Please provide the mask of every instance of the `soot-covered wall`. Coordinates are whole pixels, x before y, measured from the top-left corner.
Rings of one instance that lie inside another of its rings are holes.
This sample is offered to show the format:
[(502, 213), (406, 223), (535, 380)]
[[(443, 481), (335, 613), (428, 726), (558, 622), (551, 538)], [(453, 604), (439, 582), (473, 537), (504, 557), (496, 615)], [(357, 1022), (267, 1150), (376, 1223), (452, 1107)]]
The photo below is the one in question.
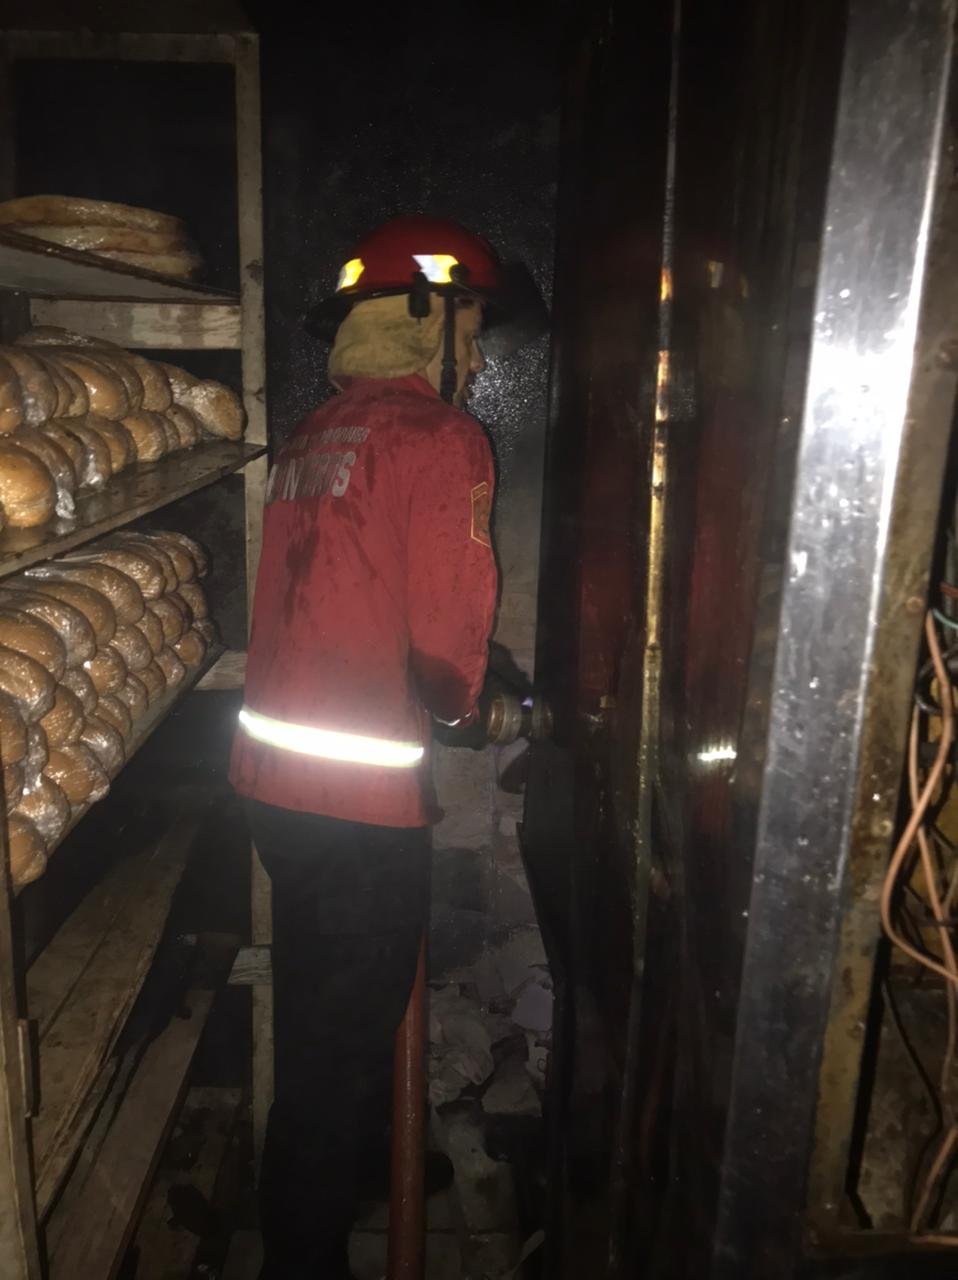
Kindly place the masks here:
[[(281, 442), (305, 414), (332, 393), (326, 379), (326, 348), (303, 333), (302, 315), (331, 288), (356, 239), (386, 218), (409, 211), (453, 218), (487, 237), (504, 257), (527, 261), (547, 296), (551, 291), (558, 122), (558, 36), (549, 4), (539, 0), (516, 5), (497, 0), (482, 10), (455, 0), (412, 7), (323, 7), (322, 16), (292, 15), (292, 6), (252, 3), (247, 6), (262, 37), (269, 408), (273, 444)], [(458, 983), (460, 996), (508, 1016), (516, 1044), (504, 1105), (535, 1109), (536, 1102), (522, 1086), (529, 1070), (539, 1075), (550, 1022), (551, 995), (541, 945), (516, 839), (522, 796), (501, 789), (497, 781), (516, 750), (442, 751), (435, 760), (437, 790), (446, 816), (434, 834), (434, 889), (430, 965), (433, 981)], [(489, 431), (499, 467), (494, 532), (503, 583), (496, 637), (531, 675), (534, 652), (541, 488), (549, 349), (545, 339), (515, 357), (489, 367), (477, 383), (471, 407)], [(435, 1061), (434, 1100), (449, 1099), (463, 1083), (450, 1062)]]

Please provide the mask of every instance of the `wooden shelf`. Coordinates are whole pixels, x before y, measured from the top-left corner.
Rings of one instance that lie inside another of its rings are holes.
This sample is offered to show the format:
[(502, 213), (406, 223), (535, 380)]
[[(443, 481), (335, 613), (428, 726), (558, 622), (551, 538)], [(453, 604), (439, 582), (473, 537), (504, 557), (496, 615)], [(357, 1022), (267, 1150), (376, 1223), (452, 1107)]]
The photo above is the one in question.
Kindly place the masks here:
[(146, 1045), (113, 1120), (92, 1163), (75, 1192), (71, 1181), (69, 1202), (57, 1210), (56, 1236), (49, 1262), (50, 1280), (76, 1280), (80, 1277), (113, 1280), (120, 1269), (165, 1142), (186, 1089), (189, 1068), (213, 1006), (215, 989), (195, 988), (186, 992), (180, 1008), (159, 1034)]
[(167, 277), (50, 243), (0, 227), (0, 288), (35, 296), (62, 298), (149, 302), (212, 303), (219, 306), (238, 303), (238, 294)]
[(167, 457), (158, 462), (136, 464), (111, 480), (104, 489), (81, 496), (76, 503), (76, 515), (70, 520), (57, 519), (38, 529), (7, 529), (0, 532), (0, 578), (4, 577), (80, 545), (171, 503), (183, 496), (213, 483), (265, 453), (265, 446), (218, 441)]
[(101, 1073), (149, 969), (188, 856), (199, 820), (195, 814), (180, 815), (166, 833), (130, 858), (123, 859), (80, 905), (36, 960), (26, 976), (28, 1012), (39, 1023), (39, 1064), (40, 1106), (32, 1125), (38, 1214), (44, 1217), (57, 1195), (109, 1082)]
[[(101, 886), (85, 896), (55, 938), (24, 973), (8, 878), (0, 875), (0, 1207), (0, 1271), (4, 1280), (112, 1279), (120, 1268), (163, 1143), (184, 1090), (190, 1062), (217, 989), (226, 981), (239, 941), (214, 975), (190, 979), (186, 1003), (155, 1036), (139, 1026), (150, 1000), (141, 983), (151, 967), (166, 990), (169, 938), (160, 943), (190, 837), (169, 827), (123, 857)], [(19, 0), (0, 35), (0, 63), (61, 58), (167, 65), (219, 63), (231, 69), (234, 94), (238, 256), (235, 292), (184, 282), (0, 229), (0, 299), (9, 335), (30, 323), (60, 325), (138, 350), (217, 350), (237, 353), (248, 425), (246, 444), (217, 443), (126, 471), (102, 492), (83, 496), (73, 520), (51, 522), (41, 531), (0, 531), (0, 579), (137, 520), (244, 467), (246, 580), (250, 597), (260, 548), (267, 434), (259, 39), (233, 16), (233, 0), (213, 0), (217, 13), (196, 18), (194, 3), (176, 0), (167, 33), (152, 31), (156, 7), (139, 0), (98, 5), (97, 21), (78, 29), (69, 0), (38, 4)], [(267, 990), (253, 987), (253, 1107), (257, 1151), (271, 1092), (272, 1043)], [(212, 652), (208, 662), (155, 704), (136, 727), (127, 751), (129, 759), (220, 655)], [(22, 1013), (40, 1019), (40, 1049), (37, 1059), (42, 1092), (33, 1126), (33, 1153), (24, 1119), (30, 1107)], [(254, 942), (269, 940), (266, 877), (254, 859)], [(237, 681), (239, 657), (211, 676), (212, 688)], [(7, 146), (3, 193), (17, 193), (18, 176)], [(165, 811), (183, 813), (187, 806), (178, 794)], [(16, 87), (1, 76), (4, 102)], [(25, 987), (30, 1008), (20, 1006)]]

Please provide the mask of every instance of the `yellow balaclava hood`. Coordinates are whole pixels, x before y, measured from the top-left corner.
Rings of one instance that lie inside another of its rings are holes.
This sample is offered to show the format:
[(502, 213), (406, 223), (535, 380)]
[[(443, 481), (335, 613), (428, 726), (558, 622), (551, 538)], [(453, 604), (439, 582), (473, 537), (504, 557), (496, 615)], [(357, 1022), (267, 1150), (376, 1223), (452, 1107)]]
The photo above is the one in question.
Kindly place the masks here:
[(422, 372), (439, 350), (443, 335), (443, 300), (432, 295), (430, 315), (420, 320), (409, 315), (407, 294), (365, 300), (356, 304), (339, 327), (328, 363), (329, 377), (335, 382), (342, 378), (394, 378)]

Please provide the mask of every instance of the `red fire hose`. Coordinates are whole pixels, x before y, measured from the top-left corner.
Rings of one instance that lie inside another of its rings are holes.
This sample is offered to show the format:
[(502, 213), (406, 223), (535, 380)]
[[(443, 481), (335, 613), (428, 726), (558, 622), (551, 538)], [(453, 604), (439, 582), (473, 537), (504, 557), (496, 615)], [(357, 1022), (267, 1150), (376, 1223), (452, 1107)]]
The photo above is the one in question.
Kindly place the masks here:
[(393, 1115), (387, 1280), (422, 1280), (424, 1264), (424, 1176), (426, 1092), (425, 1077), (425, 956), (423, 943), (420, 950), (416, 977), (405, 1016), (396, 1035), (393, 1088)]

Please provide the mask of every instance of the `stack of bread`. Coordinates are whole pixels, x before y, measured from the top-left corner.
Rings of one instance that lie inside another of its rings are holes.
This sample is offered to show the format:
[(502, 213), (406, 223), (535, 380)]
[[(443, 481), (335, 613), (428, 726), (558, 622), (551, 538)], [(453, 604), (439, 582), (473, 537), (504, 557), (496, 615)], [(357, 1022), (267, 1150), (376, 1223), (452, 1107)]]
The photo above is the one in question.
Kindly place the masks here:
[(27, 332), (13, 345), (0, 347), (0, 527), (30, 528), (44, 525), (55, 515), (68, 519), (73, 515), (75, 492), (103, 487), (114, 474), (137, 462), (151, 462), (210, 438), (240, 439), (246, 422), (238, 395), (220, 383), (198, 379), (171, 365), (155, 362), (121, 347), (52, 327), (38, 327)]
[(17, 888), (41, 876), (48, 857), (74, 816), (107, 794), (111, 780), (123, 764), (131, 734), (152, 703), (183, 681), (188, 670), (200, 666), (216, 636), (199, 580), (208, 570), (207, 555), (194, 540), (174, 532), (120, 532), (98, 543), (5, 581), (0, 592), (0, 741), (11, 870)]
[(182, 221), (171, 215), (119, 203), (56, 195), (38, 195), (18, 198), (0, 203), (0, 226), (17, 233), (123, 264), (180, 279), (192, 279), (201, 271), (203, 263)]

